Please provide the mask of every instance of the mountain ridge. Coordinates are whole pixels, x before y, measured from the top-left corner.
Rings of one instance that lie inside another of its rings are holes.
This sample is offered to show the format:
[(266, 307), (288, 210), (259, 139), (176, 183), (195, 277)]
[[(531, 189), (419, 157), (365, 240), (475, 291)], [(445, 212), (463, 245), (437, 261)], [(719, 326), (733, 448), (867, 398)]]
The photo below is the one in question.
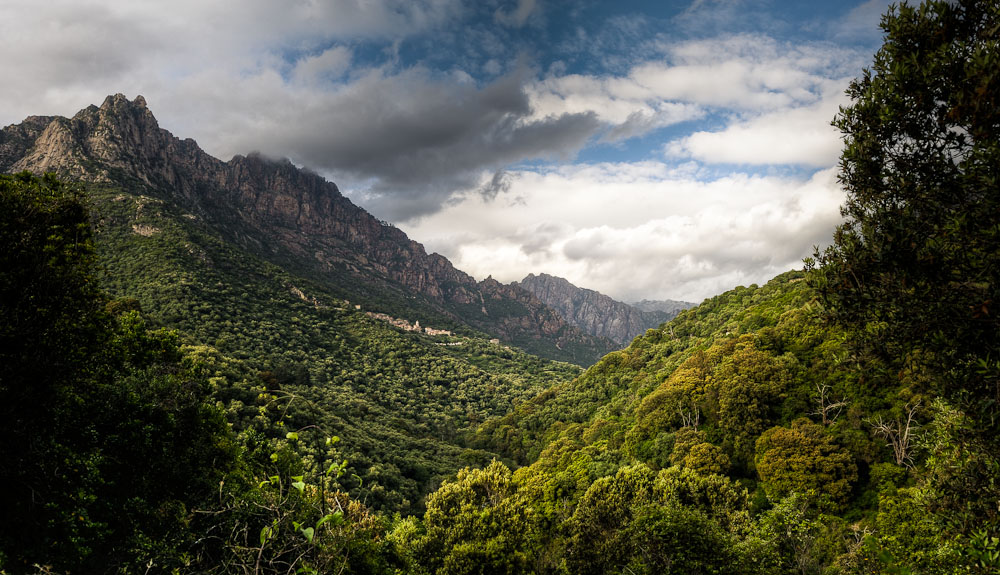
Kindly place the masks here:
[(64, 177), (92, 183), (143, 186), (224, 231), (228, 238), (280, 265), (292, 265), (298, 272), (335, 284), (346, 298), (389, 312), (455, 327), (465, 325), (542, 356), (587, 365), (615, 347), (612, 342), (595, 338), (570, 325), (526, 290), (489, 280), (477, 281), (437, 253), (431, 254), (400, 230), (379, 220), (342, 195), (336, 185), (313, 172), (298, 168), (287, 160), (275, 161), (256, 153), (234, 156), (228, 163), (208, 155), (191, 139), (181, 140), (159, 126), (142, 95), (131, 101), (121, 94), (106, 97), (101, 106), (88, 106), (70, 118), (37, 115), (0, 130), (0, 171), (54, 172)]
[(670, 320), (683, 310), (695, 306), (684, 302), (669, 302), (677, 305), (664, 310), (654, 308), (645, 310), (614, 299), (597, 291), (578, 287), (563, 278), (543, 273), (529, 275), (516, 284), (532, 293), (548, 306), (554, 309), (567, 321), (593, 336), (606, 337), (623, 346), (628, 344), (635, 337)]

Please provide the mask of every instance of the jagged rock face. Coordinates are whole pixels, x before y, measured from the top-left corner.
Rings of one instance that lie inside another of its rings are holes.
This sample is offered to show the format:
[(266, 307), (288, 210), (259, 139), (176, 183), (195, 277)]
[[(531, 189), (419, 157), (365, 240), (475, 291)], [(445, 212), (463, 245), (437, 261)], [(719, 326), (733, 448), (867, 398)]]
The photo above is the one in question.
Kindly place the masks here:
[(408, 239), (402, 231), (384, 224), (343, 197), (335, 185), (286, 161), (271, 161), (258, 155), (238, 156), (226, 163), (204, 153), (193, 140), (179, 140), (160, 127), (141, 95), (131, 102), (121, 94), (108, 97), (100, 107), (90, 106), (69, 119), (32, 117), (22, 124), (5, 128), (0, 136), (0, 167), (6, 172), (29, 170), (37, 173), (53, 171), (65, 177), (101, 183), (121, 182), (123, 175), (167, 192), (193, 212), (238, 215), (241, 222), (299, 254), (313, 256), (317, 247), (322, 248), (326, 261), (350, 260), (417, 291), (438, 298), (445, 296), (440, 286), (446, 282), (475, 285), (472, 277), (453, 268), (443, 256), (426, 254), (421, 245)]
[(680, 310), (669, 313), (660, 310), (644, 311), (613, 299), (596, 291), (580, 288), (561, 278), (544, 274), (530, 274), (518, 284), (532, 293), (548, 306), (554, 309), (565, 319), (589, 334), (610, 339), (621, 345), (626, 345), (634, 338), (649, 329), (656, 327), (675, 316)]
[[(526, 341), (552, 339), (556, 358), (587, 364), (614, 348), (608, 341), (598, 341), (567, 325), (560, 316), (518, 286), (501, 289), (478, 283), (439, 254), (427, 254), (422, 245), (409, 239), (402, 231), (371, 216), (342, 195), (336, 185), (307, 170), (297, 168), (288, 161), (274, 161), (255, 154), (237, 156), (226, 163), (207, 154), (192, 139), (180, 140), (160, 127), (141, 95), (132, 101), (120, 94), (108, 97), (100, 107), (89, 106), (71, 118), (34, 116), (0, 131), (0, 168), (3, 172), (30, 171), (37, 173), (52, 171), (70, 179), (124, 186), (139, 185), (212, 223), (235, 240), (266, 257), (275, 257), (277, 247), (297, 257), (299, 266), (312, 266), (320, 270), (343, 269), (357, 280), (345, 290), (361, 290), (375, 282), (424, 295), (449, 317), (518, 345)], [(575, 357), (559, 356), (558, 350), (572, 343), (587, 350)], [(487, 298), (504, 305), (484, 305)]]

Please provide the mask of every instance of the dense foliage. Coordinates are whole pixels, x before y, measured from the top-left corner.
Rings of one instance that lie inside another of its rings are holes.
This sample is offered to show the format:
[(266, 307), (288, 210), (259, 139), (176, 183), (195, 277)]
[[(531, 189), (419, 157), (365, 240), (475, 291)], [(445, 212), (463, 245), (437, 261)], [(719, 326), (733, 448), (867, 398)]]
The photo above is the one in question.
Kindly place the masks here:
[(43, 180), (23, 175), (0, 178), (0, 200), (4, 216), (0, 225), (2, 284), (2, 344), (0, 348), (0, 393), (6, 426), (0, 449), (0, 516), (0, 563), (19, 572), (33, 561), (93, 571), (109, 563), (127, 565), (176, 551), (191, 535), (185, 527), (190, 507), (208, 500), (235, 463), (235, 447), (220, 411), (207, 403), (208, 383), (180, 353), (175, 333), (148, 330), (134, 310), (116, 316), (97, 291), (93, 273), (94, 253), (87, 211), (79, 196), (49, 177)]
[[(847, 142), (841, 158), (840, 180), (848, 195), (843, 211), (847, 220), (836, 232), (834, 245), (817, 256), (815, 282), (825, 307), (824, 316), (847, 330), (852, 342), (853, 359), (872, 387), (901, 390), (910, 396), (898, 423), (881, 426), (895, 447), (897, 461), (911, 466), (903, 427), (918, 409), (921, 394), (940, 397), (933, 409), (934, 423), (924, 438), (929, 455), (918, 490), (901, 498), (924, 500), (933, 526), (956, 546), (997, 546), (994, 537), (1000, 534), (1000, 442), (1000, 317), (995, 306), (1000, 299), (1000, 193), (1000, 71), (1000, 3), (968, 0), (956, 2), (932, 1), (916, 7), (901, 5), (883, 19), (886, 39), (873, 64), (848, 90), (853, 102), (835, 121)], [(893, 542), (895, 554), (915, 554), (917, 566), (939, 562)], [(990, 551), (987, 563), (996, 567), (996, 553)], [(964, 553), (974, 559), (982, 549)], [(889, 546), (891, 536), (879, 540)]]
[(489, 418), (507, 413), (513, 404), (529, 399), (549, 385), (570, 379), (581, 371), (574, 366), (546, 361), (495, 343), (475, 334), (430, 336), (400, 329), (331, 294), (326, 285), (290, 273), (224, 240), (211, 226), (163, 200), (127, 190), (91, 187), (87, 190), (99, 223), (96, 237), (103, 285), (114, 297), (137, 304), (150, 322), (177, 330), (183, 337), (186, 352), (202, 364), (214, 387), (214, 394), (238, 434), (254, 433), (280, 440), (289, 430), (302, 432), (297, 451), (306, 458), (307, 468), (315, 473), (324, 464), (324, 438), (337, 434), (350, 464), (345, 479), (355, 496), (377, 509), (410, 513), (421, 509), (423, 496), (464, 465), (488, 463), (495, 455), (467, 447), (464, 437), (469, 429)]

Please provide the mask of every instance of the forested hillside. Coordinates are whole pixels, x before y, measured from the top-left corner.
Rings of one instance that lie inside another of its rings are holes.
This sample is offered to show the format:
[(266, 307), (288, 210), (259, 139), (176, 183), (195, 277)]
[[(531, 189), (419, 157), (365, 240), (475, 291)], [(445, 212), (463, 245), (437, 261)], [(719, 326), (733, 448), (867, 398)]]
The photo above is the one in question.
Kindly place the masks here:
[(407, 512), (419, 509), (426, 490), (464, 464), (488, 461), (492, 455), (463, 448), (465, 431), (488, 418), (506, 413), (512, 406), (580, 372), (573, 366), (545, 361), (467, 331), (457, 336), (431, 325), (409, 330), (394, 326), (383, 314), (370, 314), (363, 306), (332, 296), (324, 284), (299, 277), (230, 245), (203, 224), (164, 201), (114, 188), (91, 187), (87, 189), (93, 211), (99, 218), (96, 241), (102, 287), (123, 306), (136, 306), (153, 324), (169, 326), (184, 335), (185, 352), (203, 364), (215, 390), (215, 397), (227, 410), (236, 431), (252, 430), (274, 436), (275, 427), (317, 430), (302, 433), (299, 446), (319, 450), (324, 433), (341, 435), (359, 493), (374, 508)]
[(849, 91), (852, 101), (835, 119), (846, 143), (841, 162), (845, 220), (829, 249), (762, 286), (737, 287), (683, 313), (584, 370), (535, 358), (467, 332), (451, 335), (411, 331), (409, 318), (369, 315), (322, 284), (233, 245), (196, 215), (119, 185), (72, 184), (27, 173), (0, 177), (0, 352), (0, 407), (8, 424), (0, 451), (0, 570), (7, 573), (403, 573), (444, 575), (480, 573), (597, 574), (936, 574), (1000, 572), (1000, 327), (995, 302), (1000, 301), (1000, 137), (1000, 7), (994, 2), (931, 2), (891, 9), (883, 22), (886, 44)]

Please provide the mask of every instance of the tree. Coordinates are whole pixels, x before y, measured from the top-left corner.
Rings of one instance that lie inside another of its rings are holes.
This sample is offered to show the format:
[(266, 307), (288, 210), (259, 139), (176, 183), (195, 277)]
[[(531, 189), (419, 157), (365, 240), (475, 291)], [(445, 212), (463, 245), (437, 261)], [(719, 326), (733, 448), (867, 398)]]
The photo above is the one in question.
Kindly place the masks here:
[(722, 475), (702, 475), (692, 470), (673, 467), (656, 472), (641, 464), (620, 469), (614, 476), (603, 477), (594, 482), (582, 498), (572, 518), (566, 525), (570, 535), (565, 553), (567, 571), (574, 573), (755, 573), (759, 564), (757, 550), (735, 545), (747, 534), (750, 522), (747, 491)]
[(830, 319), (848, 328), (870, 378), (887, 383), (909, 363), (930, 371), (937, 389), (957, 405), (974, 409), (996, 432), (1000, 418), (991, 417), (1000, 411), (1000, 273), (1000, 83), (1000, 6), (997, 2), (932, 0), (915, 7), (905, 4), (894, 7), (882, 18), (885, 40), (871, 67), (849, 86), (852, 105), (842, 108), (834, 123), (845, 137), (838, 179), (848, 194), (842, 212), (847, 221), (836, 230), (833, 244), (808, 264)]
[(822, 382), (816, 382), (816, 393), (813, 397), (817, 404), (817, 410), (809, 415), (819, 415), (824, 426), (832, 424), (840, 414), (844, 407), (848, 406), (848, 402), (841, 400), (836, 400), (832, 398), (830, 385)]
[[(5, 420), (0, 452), (0, 569), (21, 573), (35, 563), (61, 570), (102, 571), (113, 565), (127, 571), (140, 565), (169, 571), (193, 545), (191, 508), (209, 500), (236, 461), (233, 438), (220, 411), (208, 402), (209, 385), (197, 367), (183, 357), (176, 333), (147, 330), (138, 312), (108, 303), (96, 286), (94, 251), (88, 209), (80, 193), (67, 188), (53, 177), (0, 176), (0, 338), (0, 415)], [(124, 313), (115, 318), (106, 309)]]
[(712, 375), (712, 388), (718, 396), (718, 423), (732, 449), (732, 463), (736, 466), (751, 470), (754, 463), (754, 443), (757, 437), (770, 426), (775, 418), (781, 394), (788, 386), (791, 380), (791, 368), (796, 360), (790, 356), (775, 356), (758, 348), (752, 336), (742, 336), (737, 342), (732, 354), (726, 357)]
[(857, 478), (857, 469), (849, 453), (835, 444), (822, 426), (802, 417), (791, 424), (792, 428), (774, 427), (762, 434), (756, 443), (756, 466), (765, 490), (770, 498), (775, 501), (791, 493), (801, 493), (815, 500), (827, 498), (826, 505), (845, 502), (850, 494), (852, 484)]
[[(939, 395), (971, 422), (968, 433), (942, 451), (961, 450), (965, 444), (980, 446), (979, 457), (993, 468), (1000, 459), (1000, 292), (1000, 4), (994, 0), (927, 0), (918, 6), (893, 6), (881, 21), (886, 38), (871, 67), (848, 88), (852, 104), (842, 109), (835, 121), (845, 140), (838, 177), (848, 196), (842, 212), (847, 220), (835, 232), (833, 244), (810, 261), (811, 281), (820, 294), (828, 319), (846, 329), (865, 379), (888, 390), (907, 383), (913, 392)], [(942, 475), (932, 482), (941, 493), (964, 492), (961, 477)], [(961, 502), (952, 506), (942, 505), (930, 508), (943, 522), (966, 513)], [(983, 505), (997, 509), (998, 496), (988, 491)], [(996, 519), (980, 524), (994, 534), (1000, 531)]]
[(913, 468), (912, 445), (914, 434), (920, 425), (914, 420), (921, 403), (918, 401), (913, 404), (906, 404), (902, 410), (905, 417), (899, 416), (893, 421), (887, 421), (880, 415), (868, 420), (874, 434), (887, 441), (886, 446), (892, 448), (896, 464), (909, 468)]
[(420, 568), (439, 575), (489, 573), (530, 573), (531, 557), (529, 551), (535, 529), (536, 514), (519, 495), (510, 470), (495, 459), (486, 469), (462, 469), (454, 482), (447, 482), (437, 491), (428, 497), (424, 523), (427, 534), (417, 542), (415, 553)]

